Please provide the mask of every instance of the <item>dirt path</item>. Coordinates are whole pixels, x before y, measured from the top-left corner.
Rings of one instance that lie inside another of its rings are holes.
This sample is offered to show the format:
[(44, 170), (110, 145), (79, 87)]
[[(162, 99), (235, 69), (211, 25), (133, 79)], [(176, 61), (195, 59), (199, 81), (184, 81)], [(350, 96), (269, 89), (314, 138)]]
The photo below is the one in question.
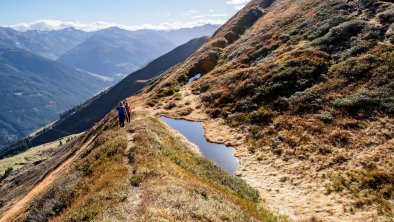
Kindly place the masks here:
[(26, 194), (23, 198), (18, 201), (8, 210), (1, 215), (0, 222), (7, 222), (14, 221), (20, 216), (24, 213), (29, 206), (39, 194), (43, 192), (67, 167), (69, 167), (72, 162), (81, 154), (83, 150), (90, 145), (94, 138), (94, 136), (73, 154), (69, 153), (70, 156), (62, 163), (49, 173)]

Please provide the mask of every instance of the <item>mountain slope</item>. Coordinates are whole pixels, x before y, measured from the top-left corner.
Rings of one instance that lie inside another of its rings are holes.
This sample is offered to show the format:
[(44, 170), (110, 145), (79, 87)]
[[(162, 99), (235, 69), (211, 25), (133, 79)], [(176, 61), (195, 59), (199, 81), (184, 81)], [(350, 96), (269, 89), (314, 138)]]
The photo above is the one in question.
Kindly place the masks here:
[(52, 60), (56, 60), (60, 56), (66, 52), (70, 50), (82, 42), (89, 37), (91, 33), (80, 31), (72, 28), (68, 28), (60, 30), (54, 31), (38, 31), (32, 30), (24, 32), (20, 32), (15, 30), (11, 28), (6, 28), (0, 27), (0, 45), (11, 47), (17, 47)]
[(84, 72), (78, 71), (70, 67), (40, 57), (19, 49), (0, 46), (0, 94), (1, 98), (0, 107), (0, 145), (5, 145), (10, 142), (19, 138), (26, 136), (33, 131), (57, 119), (62, 112), (84, 101), (110, 84), (97, 76)]
[[(190, 57), (167, 72), (137, 95), (127, 99), (133, 108), (133, 122), (125, 128), (119, 129), (115, 111), (109, 114), (84, 135), (70, 151), (72, 156), (32, 191), (41, 190), (34, 198), (20, 199), (24, 206), (16, 205), (4, 214), (10, 218), (20, 217), (24, 221), (53, 219), (60, 221), (99, 220), (121, 221), (136, 220), (211, 221), (282, 221), (286, 219), (273, 216), (267, 208), (289, 216), (293, 221), (390, 221), (393, 217), (394, 176), (392, 159), (394, 155), (393, 88), (394, 53), (393, 38), (393, 5), (392, 1), (298, 0), (253, 0), (218, 31), (206, 44)], [(231, 177), (211, 163), (193, 153), (193, 146), (181, 136), (159, 121), (157, 117), (163, 116), (204, 122), (205, 135), (209, 141), (234, 146), (241, 165), (237, 173), (238, 177)], [(15, 184), (12, 173), (2, 184)], [(188, 82), (197, 74), (202, 74), (201, 78)]]
[(206, 41), (208, 37), (203, 37), (201, 38), (192, 40), (151, 62), (144, 68), (129, 75), (117, 84), (88, 103), (70, 115), (54, 124), (53, 126), (44, 133), (38, 136), (31, 141), (34, 144), (40, 144), (60, 138), (66, 135), (74, 134), (74, 132), (81, 132), (86, 130), (105, 116), (109, 112), (121, 101), (137, 92), (145, 86), (150, 81), (147, 81), (158, 76), (162, 73), (176, 64), (182, 61), (199, 49)]
[[(290, 216), (293, 220), (352, 221), (384, 221), (388, 218), (392, 218), (394, 206), (391, 200), (394, 195), (392, 161), (393, 154), (394, 64), (393, 28), (394, 6), (392, 1), (382, 1), (254, 0), (227, 23), (194, 55), (173, 69), (156, 85), (133, 99), (133, 104), (141, 109), (154, 114), (205, 122), (206, 135), (209, 140), (233, 145), (237, 150), (241, 165), (238, 175), (260, 191), (261, 195), (273, 209)], [(188, 79), (200, 73), (203, 77), (189, 84)], [(154, 105), (150, 112), (148, 107)]]

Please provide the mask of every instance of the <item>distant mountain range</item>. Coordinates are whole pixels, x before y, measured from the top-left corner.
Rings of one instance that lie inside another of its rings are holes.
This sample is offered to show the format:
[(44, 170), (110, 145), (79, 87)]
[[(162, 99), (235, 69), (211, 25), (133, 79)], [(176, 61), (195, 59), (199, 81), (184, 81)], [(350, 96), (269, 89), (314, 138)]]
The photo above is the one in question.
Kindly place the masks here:
[(33, 54), (22, 49), (0, 46), (0, 146), (5, 145), (14, 140), (27, 135), (33, 131), (58, 118), (60, 113), (88, 99), (98, 92), (111, 85), (110, 79), (90, 73), (84, 71), (80, 71), (68, 66), (59, 63)]
[[(88, 129), (99, 121), (121, 101), (137, 92), (150, 83), (152, 79), (156, 78), (170, 68), (183, 61), (199, 49), (208, 40), (208, 36), (191, 40), (185, 44), (178, 47), (166, 54), (156, 59), (143, 68), (129, 75), (113, 87), (99, 95), (87, 103), (76, 109), (71, 113), (55, 123), (52, 127), (31, 140), (30, 143), (36, 145), (45, 143), (69, 135), (81, 132)], [(8, 153), (18, 153), (9, 146), (8, 148), (0, 152), (0, 159)]]
[(124, 75), (136, 70), (144, 65), (148, 62), (162, 55), (176, 47), (174, 43), (165, 38), (164, 38), (155, 31), (136, 31), (132, 32), (118, 28), (111, 28), (99, 31), (76, 47), (63, 55), (58, 60), (59, 62), (84, 70), (115, 78), (124, 77)]
[(137, 70), (156, 58), (168, 52), (172, 49), (180, 45), (185, 43), (191, 39), (203, 36), (211, 36), (218, 27), (213, 25), (207, 25), (188, 29), (181, 29), (168, 31), (144, 30), (130, 31), (114, 27), (99, 31), (76, 47), (63, 55), (57, 61), (74, 67), (114, 78), (124, 77), (125, 75)]
[(54, 31), (38, 31), (32, 30), (24, 32), (20, 32), (15, 30), (11, 28), (4, 28), (0, 27), (0, 45), (11, 47), (17, 47), (52, 60), (56, 60), (60, 56), (75, 47), (86, 39), (94, 33), (85, 32), (81, 31), (71, 28), (67, 28), (62, 30)]
[(178, 46), (185, 43), (191, 39), (203, 36), (211, 36), (217, 29), (219, 25), (205, 25), (196, 27), (165, 31), (161, 30), (144, 30), (130, 31), (115, 27), (93, 32), (85, 32), (72, 28), (68, 28), (60, 30), (44, 31), (31, 30), (24, 32), (20, 32), (10, 28), (0, 28), (0, 45), (11, 47), (17, 47), (52, 60), (57, 60), (72, 67), (103, 75), (120, 80), (124, 76), (142, 67), (154, 59), (168, 52)]

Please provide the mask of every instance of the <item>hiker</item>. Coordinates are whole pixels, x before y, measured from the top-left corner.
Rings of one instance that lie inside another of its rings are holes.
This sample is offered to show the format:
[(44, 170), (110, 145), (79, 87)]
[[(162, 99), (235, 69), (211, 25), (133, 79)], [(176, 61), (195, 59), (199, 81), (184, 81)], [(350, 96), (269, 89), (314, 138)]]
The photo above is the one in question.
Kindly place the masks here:
[(126, 116), (125, 107), (124, 108), (122, 101), (118, 106), (117, 108), (119, 120), (120, 127), (123, 128), (124, 126), (124, 124)]
[(128, 103), (126, 102), (125, 108), (126, 114), (126, 118), (128, 123), (130, 123), (131, 119), (131, 109)]

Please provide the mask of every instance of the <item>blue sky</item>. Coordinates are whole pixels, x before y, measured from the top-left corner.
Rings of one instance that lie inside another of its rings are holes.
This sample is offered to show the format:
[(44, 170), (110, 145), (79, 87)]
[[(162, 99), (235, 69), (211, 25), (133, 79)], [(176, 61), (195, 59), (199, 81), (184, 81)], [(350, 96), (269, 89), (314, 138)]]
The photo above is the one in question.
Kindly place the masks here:
[(190, 26), (194, 24), (209, 23), (222, 23), (227, 20), (239, 10), (248, 0), (191, 0), (187, 1), (183, 0), (60, 0), (0, 0), (0, 26), (13, 26), (19, 24), (29, 27), (38, 21), (45, 22), (50, 26), (58, 26), (63, 22), (69, 22), (68, 24), (75, 24), (88, 29), (92, 25), (115, 24), (124, 25), (132, 28), (145, 27), (170, 28), (180, 26)]

